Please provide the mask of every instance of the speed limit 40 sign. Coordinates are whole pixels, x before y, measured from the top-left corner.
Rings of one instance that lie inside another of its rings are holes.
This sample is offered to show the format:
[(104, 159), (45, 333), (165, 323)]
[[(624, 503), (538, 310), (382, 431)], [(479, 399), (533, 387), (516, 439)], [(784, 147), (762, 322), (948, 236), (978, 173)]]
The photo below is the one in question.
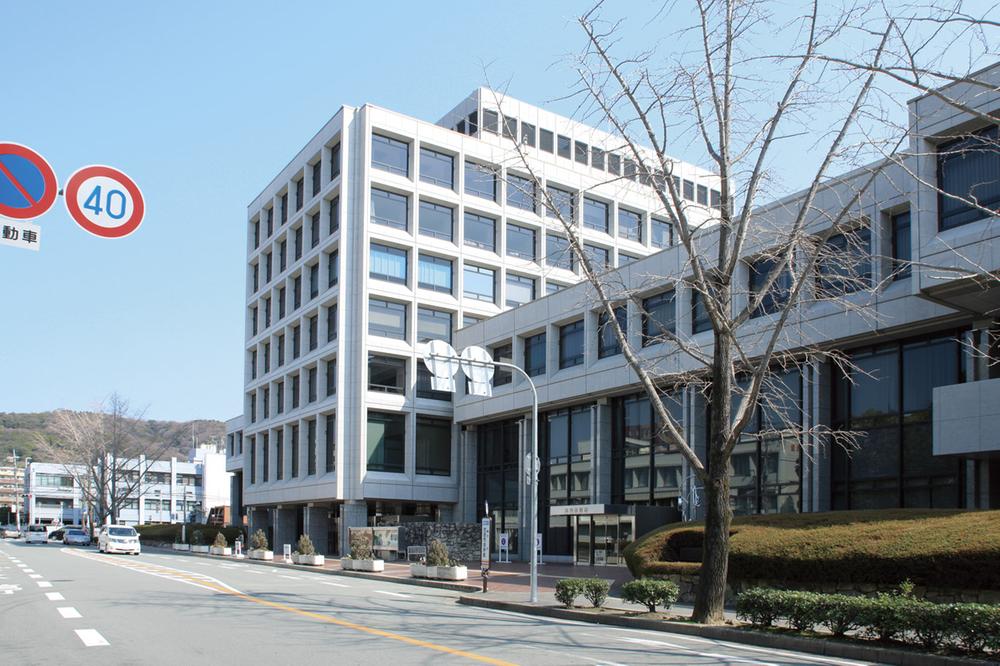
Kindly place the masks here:
[(64, 190), (64, 201), (68, 212), (76, 223), (91, 234), (105, 238), (122, 238), (136, 231), (143, 219), (145, 207), (141, 191), (132, 179), (119, 170), (104, 165), (92, 165), (81, 168), (70, 176)]

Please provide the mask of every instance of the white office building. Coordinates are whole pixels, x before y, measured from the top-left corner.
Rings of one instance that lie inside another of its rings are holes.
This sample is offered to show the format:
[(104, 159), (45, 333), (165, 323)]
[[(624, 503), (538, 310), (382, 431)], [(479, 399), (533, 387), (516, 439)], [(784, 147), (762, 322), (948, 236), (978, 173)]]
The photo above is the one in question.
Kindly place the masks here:
[[(268, 530), (272, 544), (293, 543), (300, 533), (309, 533), (320, 552), (342, 553), (348, 527), (418, 520), (454, 521), (463, 502), (460, 471), (466, 468), (449, 394), (434, 392), (418, 354), (424, 341), (435, 338), (451, 339), (453, 332), (570, 286), (582, 279), (559, 221), (546, 210), (546, 199), (532, 187), (531, 172), (539, 179), (552, 202), (579, 231), (593, 260), (607, 267), (621, 266), (672, 245), (671, 216), (652, 191), (662, 174), (643, 179), (616, 137), (481, 87), (434, 124), (371, 105), (341, 108), (249, 206), (247, 222), (245, 385), (243, 414), (227, 423), (228, 469), (241, 493), (233, 521), (245, 511), (250, 527)], [(703, 220), (718, 202), (717, 179), (704, 170), (677, 161), (671, 173)], [(492, 349), (498, 358), (511, 358), (510, 347)]]

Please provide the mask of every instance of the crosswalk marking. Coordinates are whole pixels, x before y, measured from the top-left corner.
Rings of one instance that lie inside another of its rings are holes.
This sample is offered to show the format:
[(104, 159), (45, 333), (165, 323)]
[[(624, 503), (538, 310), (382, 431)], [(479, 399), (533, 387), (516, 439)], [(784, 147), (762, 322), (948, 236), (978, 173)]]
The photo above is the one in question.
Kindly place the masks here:
[(36, 581), (38, 586), (41, 588), (48, 588), (52, 587), (52, 583), (47, 581)]
[(48, 600), (53, 601), (65, 601), (64, 597), (61, 593), (55, 592), (45, 593)]
[(108, 641), (95, 629), (76, 629), (75, 632), (84, 644), (86, 647), (103, 646), (109, 645)]
[(64, 619), (77, 619), (82, 617), (80, 613), (76, 609), (72, 607), (60, 607), (56, 609)]

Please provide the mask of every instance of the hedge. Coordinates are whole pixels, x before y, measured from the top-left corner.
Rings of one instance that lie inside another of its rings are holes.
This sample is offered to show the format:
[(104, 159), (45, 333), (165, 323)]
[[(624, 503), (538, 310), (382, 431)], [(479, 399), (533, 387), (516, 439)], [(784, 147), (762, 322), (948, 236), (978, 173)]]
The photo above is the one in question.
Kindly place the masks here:
[(937, 604), (917, 599), (905, 593), (884, 593), (871, 597), (755, 588), (739, 594), (736, 603), (737, 616), (759, 627), (768, 627), (782, 619), (797, 631), (808, 631), (823, 626), (836, 636), (842, 636), (851, 631), (857, 631), (859, 636), (885, 641), (892, 640), (918, 644), (925, 649), (932, 650), (948, 647), (971, 652), (1000, 649), (1000, 607), (971, 603)]
[[(193, 534), (197, 530), (201, 531), (203, 545), (209, 545), (214, 542), (216, 535), (221, 532), (229, 544), (233, 543), (239, 535), (244, 534), (241, 527), (221, 527), (202, 524), (190, 524), (186, 524), (186, 533), (187, 543), (192, 543)], [(168, 543), (173, 543), (177, 541), (181, 533), (181, 524), (149, 524), (135, 527), (144, 541)]]
[(594, 578), (565, 578), (556, 582), (555, 591), (556, 600), (568, 608), (572, 607), (577, 597), (581, 595), (585, 596), (594, 607), (601, 607), (607, 598), (610, 588), (610, 583), (606, 580)]
[[(1000, 590), (1000, 511), (905, 510), (851, 511), (735, 517), (730, 542), (729, 576), (734, 580), (768, 580), (779, 582), (849, 583), (894, 586), (907, 579), (920, 586)], [(696, 522), (666, 525), (639, 538), (624, 550), (625, 561), (635, 578), (671, 574), (697, 574), (700, 570), (700, 556), (704, 526)]]

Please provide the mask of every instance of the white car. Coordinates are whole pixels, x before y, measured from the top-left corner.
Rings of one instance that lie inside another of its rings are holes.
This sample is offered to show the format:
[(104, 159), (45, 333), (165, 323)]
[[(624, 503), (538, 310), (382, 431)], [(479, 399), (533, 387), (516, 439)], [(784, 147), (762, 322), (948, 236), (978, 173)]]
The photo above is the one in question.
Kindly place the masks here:
[(35, 524), (27, 526), (25, 534), (25, 543), (37, 543), (48, 544), (48, 530), (45, 525)]
[(99, 550), (104, 553), (127, 553), (139, 555), (141, 551), (138, 532), (132, 527), (125, 525), (107, 525), (101, 528), (98, 538)]

